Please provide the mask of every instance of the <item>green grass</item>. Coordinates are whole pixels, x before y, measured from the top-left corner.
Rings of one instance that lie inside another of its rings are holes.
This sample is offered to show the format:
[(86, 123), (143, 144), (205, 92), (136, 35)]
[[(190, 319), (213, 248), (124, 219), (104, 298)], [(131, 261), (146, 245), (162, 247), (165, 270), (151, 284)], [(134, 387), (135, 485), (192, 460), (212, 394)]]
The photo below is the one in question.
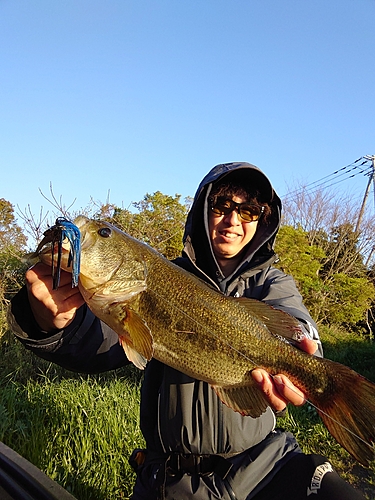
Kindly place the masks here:
[(13, 353), (11, 365), (17, 364), (24, 355), (23, 363), (15, 369), (3, 372), (0, 381), (0, 440), (27, 459), (64, 487), (80, 500), (129, 499), (134, 481), (134, 474), (127, 460), (133, 449), (143, 445), (143, 440), (139, 427), (139, 394), (140, 378), (135, 369), (129, 368), (99, 376), (81, 376), (61, 369), (36, 358), (20, 346), (9, 341), (2, 346), (8, 354)]
[[(134, 481), (134, 475), (127, 461), (132, 450), (144, 444), (139, 428), (139, 402), (140, 372), (132, 367), (96, 376), (82, 376), (62, 369), (37, 358), (22, 347), (9, 335), (2, 339), (0, 346), (0, 440), (12, 448), (45, 472), (80, 500), (129, 499)], [(314, 409), (306, 405), (301, 408), (290, 408), (287, 416), (277, 423), (294, 434), (305, 452), (320, 453), (328, 457), (341, 475), (348, 481), (360, 489), (370, 500), (375, 499), (375, 463), (368, 470), (358, 464), (330, 435), (317, 416)], [(322, 329), (322, 335), (326, 357), (347, 364), (375, 382), (375, 343), (363, 338), (338, 331)]]

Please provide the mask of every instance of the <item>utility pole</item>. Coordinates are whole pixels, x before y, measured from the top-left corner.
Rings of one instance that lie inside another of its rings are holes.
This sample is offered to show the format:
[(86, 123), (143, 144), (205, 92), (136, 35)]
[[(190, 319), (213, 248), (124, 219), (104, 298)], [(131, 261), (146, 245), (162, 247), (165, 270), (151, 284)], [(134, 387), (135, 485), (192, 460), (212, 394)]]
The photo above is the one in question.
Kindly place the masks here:
[[(372, 181), (374, 184), (374, 198), (375, 196), (375, 155), (371, 156), (367, 155), (363, 157), (365, 158), (372, 161), (372, 171), (370, 175), (369, 174), (369, 179), (364, 196), (360, 210), (355, 230), (356, 233), (358, 233), (363, 216), (366, 203), (369, 193)], [(375, 202), (375, 197), (374, 199), (374, 204)]]

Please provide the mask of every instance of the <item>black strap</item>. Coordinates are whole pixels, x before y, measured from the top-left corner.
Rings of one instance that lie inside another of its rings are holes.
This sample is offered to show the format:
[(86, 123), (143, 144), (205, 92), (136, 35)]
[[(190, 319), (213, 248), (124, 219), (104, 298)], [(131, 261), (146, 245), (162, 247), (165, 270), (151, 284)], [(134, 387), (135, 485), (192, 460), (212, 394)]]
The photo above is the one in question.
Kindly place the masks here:
[(176, 476), (180, 474), (197, 474), (203, 476), (207, 476), (214, 473), (222, 479), (225, 479), (232, 467), (232, 463), (222, 456), (218, 455), (207, 455), (189, 454), (173, 453), (168, 458), (166, 464), (166, 473), (170, 476)]

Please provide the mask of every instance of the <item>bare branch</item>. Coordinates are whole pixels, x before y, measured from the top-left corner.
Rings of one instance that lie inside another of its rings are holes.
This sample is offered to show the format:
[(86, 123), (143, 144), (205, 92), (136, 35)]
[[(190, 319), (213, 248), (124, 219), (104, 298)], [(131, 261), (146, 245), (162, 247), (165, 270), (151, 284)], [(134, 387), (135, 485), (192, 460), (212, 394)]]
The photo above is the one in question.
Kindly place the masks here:
[(50, 181), (50, 193), (53, 201), (50, 199), (45, 195), (44, 194), (40, 188), (39, 187), (39, 191), (43, 197), (44, 198), (61, 213), (64, 217), (69, 218), (69, 212), (76, 200), (76, 197), (71, 204), (67, 207), (63, 204), (62, 198), (61, 194), (59, 199), (58, 201), (53, 191), (52, 181), (51, 183)]

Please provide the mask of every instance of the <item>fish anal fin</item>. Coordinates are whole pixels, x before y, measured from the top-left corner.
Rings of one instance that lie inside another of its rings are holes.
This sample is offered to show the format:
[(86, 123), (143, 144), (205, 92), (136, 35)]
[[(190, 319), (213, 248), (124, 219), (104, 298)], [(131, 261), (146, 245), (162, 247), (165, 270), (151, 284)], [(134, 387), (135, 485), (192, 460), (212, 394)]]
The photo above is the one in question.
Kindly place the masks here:
[(299, 341), (303, 335), (300, 323), (296, 318), (285, 312), (275, 308), (264, 302), (254, 299), (241, 297), (235, 299), (241, 306), (246, 308), (251, 315), (255, 316), (258, 320), (264, 324), (273, 335), (294, 341)]
[(212, 386), (220, 400), (227, 406), (245, 416), (250, 416), (254, 418), (258, 417), (263, 413), (264, 413), (268, 405), (259, 388), (252, 383), (248, 385), (225, 386)]

